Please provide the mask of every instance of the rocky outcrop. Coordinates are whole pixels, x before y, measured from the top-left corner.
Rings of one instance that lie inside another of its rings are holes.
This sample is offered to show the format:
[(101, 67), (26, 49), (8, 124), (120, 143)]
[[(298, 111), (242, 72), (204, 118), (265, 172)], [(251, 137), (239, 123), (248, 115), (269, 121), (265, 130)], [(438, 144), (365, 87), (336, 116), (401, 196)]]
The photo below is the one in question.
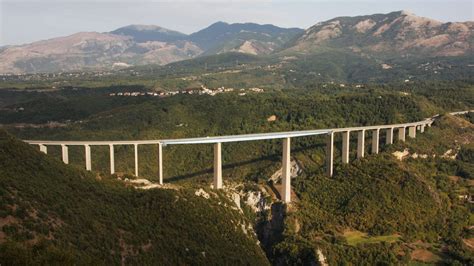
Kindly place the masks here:
[[(292, 160), (290, 163), (291, 168), (290, 171), (291, 178), (295, 178), (300, 174), (302, 170), (301, 168), (295, 160)], [(280, 168), (270, 177), (268, 181), (270, 181), (274, 183), (275, 184), (279, 182), (280, 182), (282, 174), (282, 169)]]

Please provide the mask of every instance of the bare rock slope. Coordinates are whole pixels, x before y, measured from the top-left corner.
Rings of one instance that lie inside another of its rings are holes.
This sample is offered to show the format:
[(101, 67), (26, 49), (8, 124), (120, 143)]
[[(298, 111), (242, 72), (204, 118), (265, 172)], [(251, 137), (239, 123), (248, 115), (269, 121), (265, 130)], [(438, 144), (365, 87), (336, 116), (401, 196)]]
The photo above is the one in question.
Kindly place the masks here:
[(368, 16), (348, 17), (340, 17), (316, 24), (305, 31), (302, 35), (289, 45), (287, 51), (300, 52), (312, 52), (326, 48), (345, 48), (363, 54), (369, 54), (405, 56), (412, 55), (439, 56), (456, 56), (472, 54), (472, 44), (474, 40), (474, 22), (451, 22), (445, 23), (429, 18), (420, 17), (406, 11), (398, 11), (387, 14), (377, 14)]

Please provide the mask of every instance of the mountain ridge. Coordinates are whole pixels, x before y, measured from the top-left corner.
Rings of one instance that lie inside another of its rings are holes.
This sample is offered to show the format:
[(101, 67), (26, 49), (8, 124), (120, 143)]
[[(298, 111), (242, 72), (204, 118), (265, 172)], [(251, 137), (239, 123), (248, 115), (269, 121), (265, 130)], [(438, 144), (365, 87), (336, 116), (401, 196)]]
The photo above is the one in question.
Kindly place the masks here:
[[(122, 67), (152, 64), (161, 65), (208, 55), (235, 52), (257, 55), (285, 56), (286, 55), (319, 54), (329, 50), (338, 53), (350, 53), (356, 56), (374, 59), (448, 56), (452, 57), (465, 56), (471, 54), (474, 41), (474, 22), (442, 22), (428, 18), (420, 17), (406, 11), (396, 11), (391, 13), (356, 16), (343, 16), (319, 22), (305, 30), (294, 28), (282, 28), (269, 24), (216, 22), (201, 30), (188, 35), (183, 33), (158, 26), (133, 24), (119, 28), (110, 32), (100, 33), (96, 32), (82, 33), (16, 46), (8, 46), (0, 48), (0, 73), (27, 73), (111, 69)], [(49, 47), (40, 46), (46, 43)], [(80, 41), (74, 42), (78, 37)]]
[[(230, 24), (225, 22), (220, 21), (210, 25), (210, 26), (197, 32), (190, 34), (189, 38), (192, 42), (196, 43), (205, 50), (209, 51), (213, 51), (217, 50), (216, 54), (223, 51), (229, 51), (229, 48), (219, 48), (226, 45), (222, 42), (234, 42), (236, 45), (243, 44), (245, 40), (258, 39), (262, 39), (262, 42), (279, 42), (278, 38), (285, 37), (286, 33), (289, 38), (303, 30), (296, 28), (282, 28), (269, 24), (243, 23), (234, 23)], [(286, 41), (280, 41), (280, 45)]]
[(349, 49), (358, 54), (374, 54), (379, 55), (384, 53), (390, 56), (397, 53), (403, 56), (424, 54), (430, 56), (457, 56), (467, 54), (472, 48), (470, 44), (473, 40), (474, 22), (448, 22), (444, 23), (433, 19), (417, 16), (407, 11), (397, 11), (386, 14), (379, 14), (350, 17), (337, 17), (326, 21), (320, 22), (309, 28), (298, 38), (288, 46), (290, 51), (307, 52), (327, 46), (332, 47)]
[(138, 42), (154, 41), (171, 42), (181, 40), (185, 40), (187, 36), (186, 34), (176, 31), (165, 28), (155, 25), (148, 25), (132, 24), (117, 29), (108, 33), (119, 35), (130, 36)]

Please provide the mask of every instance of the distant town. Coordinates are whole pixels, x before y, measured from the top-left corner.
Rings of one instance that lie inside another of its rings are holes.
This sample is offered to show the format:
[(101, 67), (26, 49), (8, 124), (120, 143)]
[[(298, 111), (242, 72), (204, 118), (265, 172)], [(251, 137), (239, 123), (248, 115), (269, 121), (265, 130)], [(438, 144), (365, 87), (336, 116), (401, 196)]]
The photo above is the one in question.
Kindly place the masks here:
[(179, 94), (202, 95), (207, 95), (214, 96), (218, 94), (223, 93), (238, 92), (238, 96), (245, 96), (248, 92), (255, 93), (262, 93), (265, 91), (262, 89), (257, 87), (244, 89), (244, 88), (240, 89), (228, 88), (223, 87), (215, 88), (208, 88), (202, 85), (198, 88), (189, 88), (182, 90), (171, 91), (145, 92), (136, 92), (138, 91), (130, 92), (125, 92), (109, 93), (109, 96), (123, 96), (128, 97), (147, 96), (162, 97), (173, 96)]

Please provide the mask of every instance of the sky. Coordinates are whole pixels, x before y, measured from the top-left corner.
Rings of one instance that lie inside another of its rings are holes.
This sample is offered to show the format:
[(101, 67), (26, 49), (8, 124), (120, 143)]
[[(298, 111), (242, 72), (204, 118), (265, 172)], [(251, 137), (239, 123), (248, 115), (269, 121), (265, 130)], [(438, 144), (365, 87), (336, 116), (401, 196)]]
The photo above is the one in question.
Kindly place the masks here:
[(377, 13), (386, 13), (399, 10), (407, 10), (419, 16), (430, 17), (444, 22), (453, 21), (474, 21), (474, 0), (331, 0), (308, 0), (304, 1), (274, 0), (207, 0), (203, 1), (193, 0), (104, 0), (0, 0), (0, 46), (21, 44), (87, 31), (107, 32), (126, 25), (135, 24), (153, 24), (188, 34), (204, 28), (217, 21), (222, 21), (231, 23), (240, 22), (253, 22), (263, 24), (272, 24), (282, 27), (292, 27), (307, 28), (319, 22), (339, 16), (348, 16), (365, 15)]

